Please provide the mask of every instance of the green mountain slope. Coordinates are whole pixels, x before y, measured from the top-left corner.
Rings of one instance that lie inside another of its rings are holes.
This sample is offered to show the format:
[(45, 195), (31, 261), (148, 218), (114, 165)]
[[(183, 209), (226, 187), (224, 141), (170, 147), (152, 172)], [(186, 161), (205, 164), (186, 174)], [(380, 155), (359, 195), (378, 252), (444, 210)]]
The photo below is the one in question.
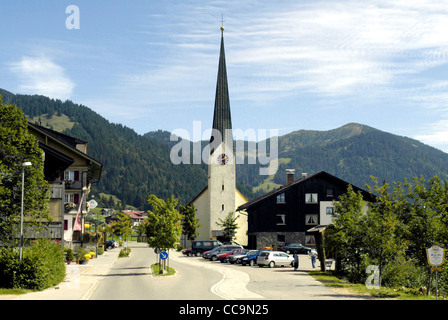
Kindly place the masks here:
[[(206, 164), (186, 165), (173, 165), (170, 160), (171, 147), (177, 143), (170, 140), (170, 133), (162, 130), (140, 135), (131, 129), (119, 124), (113, 124), (87, 107), (68, 101), (64, 102), (37, 95), (16, 95), (0, 89), (4, 102), (16, 104), (31, 119), (38, 121), (43, 125), (90, 142), (88, 154), (104, 164), (101, 180), (92, 187), (97, 201), (100, 193), (116, 196), (125, 205), (131, 205), (140, 209), (148, 209), (147, 198), (150, 193), (167, 199), (172, 193), (183, 204), (187, 203), (205, 187), (207, 182), (207, 168)], [(356, 123), (350, 123), (342, 127), (327, 131), (301, 130), (279, 137), (278, 144), (279, 168), (274, 176), (259, 176), (260, 165), (238, 164), (237, 169), (238, 189), (249, 199), (284, 184), (286, 179), (285, 169), (296, 169), (296, 180), (302, 172), (310, 174), (324, 170), (362, 188), (371, 181), (370, 175), (376, 176), (379, 180), (398, 181), (416, 176), (423, 175), (428, 178), (435, 175), (444, 176), (448, 173), (448, 154), (412, 139), (395, 135)], [(209, 141), (201, 141), (202, 149)]]
[(70, 101), (63, 102), (36, 95), (16, 95), (3, 90), (0, 90), (6, 104), (15, 104), (30, 118), (41, 119), (42, 125), (51, 127), (51, 119), (60, 122), (64, 117), (70, 121), (63, 132), (89, 142), (88, 154), (104, 164), (101, 180), (92, 187), (95, 199), (99, 199), (99, 193), (114, 195), (122, 201), (122, 205), (130, 205), (142, 209), (148, 209), (147, 199), (150, 194), (155, 194), (159, 197), (167, 198), (172, 194), (183, 203), (187, 202), (203, 189), (206, 183), (206, 171), (199, 165), (173, 165), (169, 159), (170, 149), (167, 145), (140, 135), (131, 129), (121, 125), (111, 123), (87, 107), (75, 104)]
[(280, 184), (285, 183), (285, 169), (290, 168), (295, 169), (299, 175), (303, 172), (309, 174), (324, 170), (360, 187), (371, 182), (370, 175), (377, 177), (380, 181), (385, 180), (389, 182), (400, 181), (406, 178), (423, 175), (428, 178), (436, 175), (445, 176), (448, 172), (448, 154), (415, 140), (381, 131), (361, 124), (351, 123), (336, 129), (327, 131), (297, 131), (279, 138), (279, 159), (289, 159), (288, 164), (282, 163), (273, 181)]

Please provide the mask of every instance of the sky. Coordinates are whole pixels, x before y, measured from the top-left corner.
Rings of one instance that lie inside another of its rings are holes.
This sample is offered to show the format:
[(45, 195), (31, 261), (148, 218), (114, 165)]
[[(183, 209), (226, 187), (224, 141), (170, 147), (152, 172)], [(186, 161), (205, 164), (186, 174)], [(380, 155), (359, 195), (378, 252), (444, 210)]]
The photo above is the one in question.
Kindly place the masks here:
[(13, 93), (42, 95), (87, 106), (111, 122), (123, 124), (141, 134), (156, 130), (186, 130), (194, 141), (194, 125), (200, 123), (203, 132), (211, 127), (212, 122), (222, 23), (225, 27), (224, 36), (233, 128), (244, 130), (276, 130), (281, 135), (297, 130), (330, 130), (352, 122), (360, 123), (388, 132), (416, 139), (448, 153), (448, 0), (355, 0), (215, 1), (195, 0), (169, 1), (137, 0), (127, 1), (1, 0), (0, 5), (0, 87)]

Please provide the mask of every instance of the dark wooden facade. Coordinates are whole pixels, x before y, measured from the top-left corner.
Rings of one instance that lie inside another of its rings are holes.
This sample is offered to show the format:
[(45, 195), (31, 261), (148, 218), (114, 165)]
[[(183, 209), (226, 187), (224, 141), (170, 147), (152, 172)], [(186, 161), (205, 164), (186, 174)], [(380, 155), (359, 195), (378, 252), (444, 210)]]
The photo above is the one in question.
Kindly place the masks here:
[[(327, 224), (331, 221), (333, 201), (346, 192), (349, 183), (342, 180), (325, 172), (321, 172), (302, 178), (240, 206), (239, 211), (245, 210), (248, 215), (248, 227), (249, 247), (259, 249), (265, 246), (270, 246), (275, 248), (281, 244), (298, 242), (310, 246), (315, 245), (314, 233), (307, 233), (308, 230), (318, 225)], [(355, 191), (361, 191), (366, 201), (370, 201), (372, 197), (369, 193), (353, 185)]]

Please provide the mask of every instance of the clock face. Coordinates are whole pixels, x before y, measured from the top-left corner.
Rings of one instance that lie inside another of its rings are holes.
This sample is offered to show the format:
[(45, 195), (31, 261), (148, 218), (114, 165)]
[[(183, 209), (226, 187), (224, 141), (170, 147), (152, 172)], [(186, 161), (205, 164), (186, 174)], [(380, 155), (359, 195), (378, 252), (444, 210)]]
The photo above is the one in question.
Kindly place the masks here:
[(229, 159), (227, 155), (225, 154), (220, 154), (217, 159), (218, 164), (224, 165), (228, 163)]

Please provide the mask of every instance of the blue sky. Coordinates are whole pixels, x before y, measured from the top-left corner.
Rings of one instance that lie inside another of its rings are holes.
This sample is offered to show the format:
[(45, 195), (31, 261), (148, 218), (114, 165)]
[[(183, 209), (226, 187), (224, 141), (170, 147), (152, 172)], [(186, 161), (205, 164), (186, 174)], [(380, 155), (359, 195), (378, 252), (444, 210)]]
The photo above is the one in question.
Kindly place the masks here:
[[(282, 134), (302, 129), (329, 130), (351, 122), (361, 123), (389, 132), (414, 138), (448, 153), (448, 1), (417, 0), (289, 1), (75, 1), (61, 1), (3, 0), (0, 4), (0, 37), (2, 41), (0, 53), (0, 87), (14, 93), (39, 94), (86, 105), (110, 121), (128, 126), (140, 134), (159, 129), (171, 131), (181, 128), (193, 133), (193, 121), (201, 121), (202, 130), (209, 129), (212, 121), (220, 38), (221, 18), (224, 14), (224, 32), (233, 127), (241, 129), (276, 129)], [(80, 29), (66, 29), (66, 7), (75, 4), (80, 10)]]

